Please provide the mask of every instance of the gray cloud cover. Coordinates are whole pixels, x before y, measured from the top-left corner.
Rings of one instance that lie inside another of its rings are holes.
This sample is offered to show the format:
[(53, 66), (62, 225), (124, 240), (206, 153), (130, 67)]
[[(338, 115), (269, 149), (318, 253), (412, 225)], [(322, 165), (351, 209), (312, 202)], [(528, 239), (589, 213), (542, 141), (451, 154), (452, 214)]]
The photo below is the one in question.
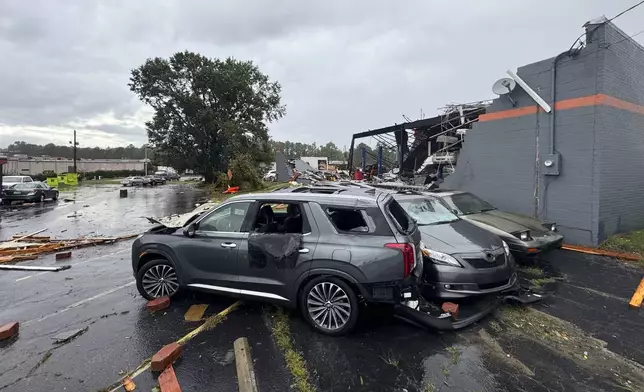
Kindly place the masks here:
[[(349, 134), (402, 121), (402, 114), (417, 119), (421, 109), (428, 115), (436, 114), (436, 109), (449, 102), (464, 102), (492, 98), (491, 84), (505, 74), (505, 70), (550, 57), (568, 48), (582, 32), (581, 24), (602, 15), (612, 16), (633, 4), (633, 0), (601, 0), (443, 1), (413, 0), (402, 2), (379, 0), (306, 2), (290, 0), (278, 1), (213, 1), (145, 0), (129, 1), (3, 0), (0, 4), (0, 147), (17, 140), (39, 143), (67, 143), (74, 127), (83, 145), (111, 146), (146, 142), (143, 122), (151, 115), (126, 88), (130, 70), (151, 56), (166, 56), (186, 48), (213, 57), (232, 56), (257, 62), (261, 69), (283, 85), (283, 100), (288, 108), (287, 116), (271, 127), (271, 135), (278, 140), (325, 143), (330, 140), (341, 146), (349, 144)], [(643, 29), (644, 5), (615, 21), (629, 35)]]

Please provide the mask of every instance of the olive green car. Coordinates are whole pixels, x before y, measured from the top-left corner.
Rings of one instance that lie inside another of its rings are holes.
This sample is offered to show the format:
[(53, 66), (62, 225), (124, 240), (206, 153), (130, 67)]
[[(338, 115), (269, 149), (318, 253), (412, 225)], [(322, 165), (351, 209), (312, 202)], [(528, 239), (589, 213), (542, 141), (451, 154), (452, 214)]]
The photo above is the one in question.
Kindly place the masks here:
[(441, 198), (459, 217), (491, 232), (502, 238), (507, 244), (515, 257), (525, 257), (534, 256), (553, 249), (561, 248), (563, 241), (563, 236), (557, 232), (556, 223), (544, 223), (534, 218), (502, 211), (497, 209), (487, 202), (468, 192), (442, 190), (438, 189), (431, 193)]

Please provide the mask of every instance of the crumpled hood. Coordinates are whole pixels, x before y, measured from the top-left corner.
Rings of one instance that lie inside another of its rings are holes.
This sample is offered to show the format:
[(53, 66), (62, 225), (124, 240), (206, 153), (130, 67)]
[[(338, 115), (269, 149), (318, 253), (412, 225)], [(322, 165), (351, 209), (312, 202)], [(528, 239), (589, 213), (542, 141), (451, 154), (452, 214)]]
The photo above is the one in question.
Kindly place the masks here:
[(459, 220), (454, 222), (436, 225), (418, 226), (421, 233), (421, 239), (427, 248), (448, 254), (480, 252), (484, 250), (496, 249), (502, 246), (501, 238), (471, 223), (464, 220)]
[(476, 214), (466, 215), (462, 217), (463, 219), (476, 221), (493, 227), (508, 233), (512, 233), (529, 229), (535, 234), (543, 234), (549, 231), (544, 228), (539, 220), (524, 216), (496, 210), (492, 210)]
[(161, 224), (169, 228), (180, 228), (185, 226), (188, 221), (193, 217), (211, 209), (219, 205), (219, 203), (209, 202), (201, 205), (196, 208), (192, 211), (184, 214), (174, 214), (163, 218), (159, 218), (145, 217), (152, 223)]

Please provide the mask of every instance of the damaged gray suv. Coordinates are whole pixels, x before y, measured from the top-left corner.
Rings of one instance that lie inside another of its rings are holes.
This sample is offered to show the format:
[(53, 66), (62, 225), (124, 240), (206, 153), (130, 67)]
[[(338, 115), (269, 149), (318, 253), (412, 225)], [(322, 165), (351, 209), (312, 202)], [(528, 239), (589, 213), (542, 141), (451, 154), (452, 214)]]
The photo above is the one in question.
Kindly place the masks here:
[(355, 327), (362, 302), (377, 302), (397, 305), (416, 296), (416, 287), (423, 273), (419, 231), (415, 222), (390, 194), (340, 195), (287, 193), (267, 193), (236, 196), (216, 207), (206, 211), (181, 228), (155, 227), (134, 241), (132, 248), (132, 265), (139, 292), (147, 299), (175, 295), (180, 289), (194, 289), (231, 296), (258, 299), (300, 309), (305, 319), (317, 330), (328, 335), (342, 335)]

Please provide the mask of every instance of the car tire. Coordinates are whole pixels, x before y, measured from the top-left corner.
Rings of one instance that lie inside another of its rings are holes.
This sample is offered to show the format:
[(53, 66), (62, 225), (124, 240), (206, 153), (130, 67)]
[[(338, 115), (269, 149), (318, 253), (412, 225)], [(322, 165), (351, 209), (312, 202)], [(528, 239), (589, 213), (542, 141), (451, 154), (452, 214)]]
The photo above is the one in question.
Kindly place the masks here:
[[(173, 264), (169, 261), (165, 259), (155, 259), (143, 265), (136, 274), (136, 283), (138, 291), (145, 299), (150, 300), (166, 296), (171, 297), (177, 294), (180, 289), (180, 282), (179, 277)], [(154, 280), (160, 283), (158, 277), (165, 277), (165, 286), (158, 291), (155, 285)]]
[[(352, 287), (341, 279), (331, 276), (320, 276), (308, 282), (300, 292), (299, 301), (299, 307), (306, 321), (318, 331), (326, 335), (335, 336), (340, 336), (349, 333), (355, 326), (357, 322), (359, 313), (359, 305), (357, 297)], [(325, 305), (316, 305), (323, 302)]]

